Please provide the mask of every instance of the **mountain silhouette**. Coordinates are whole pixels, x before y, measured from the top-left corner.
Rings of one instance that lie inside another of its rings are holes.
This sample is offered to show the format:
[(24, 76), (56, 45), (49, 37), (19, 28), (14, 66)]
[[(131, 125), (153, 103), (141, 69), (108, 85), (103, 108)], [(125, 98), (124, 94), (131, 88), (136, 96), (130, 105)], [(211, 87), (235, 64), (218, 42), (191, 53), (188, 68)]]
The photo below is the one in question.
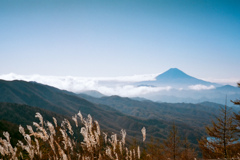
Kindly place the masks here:
[(204, 85), (211, 86), (209, 85), (219, 86), (219, 84), (209, 82), (199, 79), (198, 79), (187, 74), (177, 68), (172, 68), (157, 76), (154, 81), (147, 81), (139, 82), (138, 85), (143, 86), (164, 86), (181, 87), (187, 87), (191, 85)]
[(157, 81), (165, 79), (169, 80), (170, 79), (183, 78), (190, 79), (194, 79), (194, 77), (188, 75), (182, 71), (177, 68), (170, 68), (170, 69), (163, 73), (157, 76), (156, 79)]

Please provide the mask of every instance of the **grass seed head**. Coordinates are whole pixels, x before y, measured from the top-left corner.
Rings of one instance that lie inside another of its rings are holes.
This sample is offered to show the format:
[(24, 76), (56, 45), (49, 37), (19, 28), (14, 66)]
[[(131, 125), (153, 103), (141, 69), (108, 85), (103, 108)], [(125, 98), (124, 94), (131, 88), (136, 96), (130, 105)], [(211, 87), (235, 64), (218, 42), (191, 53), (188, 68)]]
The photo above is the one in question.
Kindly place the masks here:
[(143, 143), (145, 141), (146, 137), (146, 128), (144, 126), (141, 130), (143, 137)]
[(40, 123), (40, 125), (44, 126), (43, 125), (43, 117), (42, 116), (38, 111), (35, 116), (35, 117), (39, 119)]

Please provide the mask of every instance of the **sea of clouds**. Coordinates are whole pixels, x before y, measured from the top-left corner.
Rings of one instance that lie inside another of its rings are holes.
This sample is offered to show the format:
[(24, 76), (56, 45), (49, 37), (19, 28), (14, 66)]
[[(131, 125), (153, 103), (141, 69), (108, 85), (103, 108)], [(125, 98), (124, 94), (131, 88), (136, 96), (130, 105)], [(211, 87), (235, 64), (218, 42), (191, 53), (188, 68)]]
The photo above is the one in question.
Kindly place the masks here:
[[(36, 75), (38, 74), (32, 75), (20, 75), (12, 73), (8, 74), (0, 75), (0, 79), (11, 81), (16, 80), (33, 81), (39, 83), (44, 84), (55, 87), (60, 89), (78, 93), (89, 90), (94, 90), (98, 91), (103, 94), (108, 96), (112, 95), (116, 95), (128, 97), (144, 96), (145, 95), (151, 93), (163, 91), (168, 91), (174, 88), (170, 86), (161, 87), (145, 86), (138, 86), (133, 84), (136, 82), (147, 81), (151, 80), (155, 80), (155, 77), (159, 74), (139, 75), (130, 76), (114, 77), (85, 77), (63, 76), (52, 76)], [(216, 88), (212, 85), (210, 86), (198, 85), (193, 85), (188, 87), (188, 89), (193, 90), (207, 90)], [(182, 90), (182, 88), (178, 88), (178, 90)]]
[(142, 86), (138, 87), (133, 85), (134, 81), (135, 82), (150, 80), (154, 80), (155, 75), (154, 74), (150, 75), (139, 75), (119, 77), (84, 77), (62, 76), (54, 76), (32, 75), (20, 75), (12, 73), (9, 74), (1, 75), (0, 74), (0, 79), (11, 81), (13, 80), (17, 80), (32, 81), (51, 86), (64, 90), (67, 90), (72, 92), (79, 93), (83, 91), (91, 90), (95, 90), (100, 92), (105, 95), (111, 95), (128, 96), (130, 97), (143, 95), (149, 93), (156, 92), (164, 90), (168, 90), (172, 88), (168, 86), (166, 87), (152, 87)]

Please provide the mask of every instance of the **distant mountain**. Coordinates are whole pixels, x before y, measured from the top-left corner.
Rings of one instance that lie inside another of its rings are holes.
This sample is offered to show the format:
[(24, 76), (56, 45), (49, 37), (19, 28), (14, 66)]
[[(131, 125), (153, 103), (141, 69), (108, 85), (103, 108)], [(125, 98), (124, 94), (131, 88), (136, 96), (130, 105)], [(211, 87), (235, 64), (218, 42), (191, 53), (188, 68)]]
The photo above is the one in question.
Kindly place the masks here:
[(177, 68), (170, 68), (170, 69), (161, 74), (156, 77), (156, 79), (157, 81), (165, 79), (167, 80), (171, 79), (180, 78), (190, 79), (194, 79), (194, 78), (188, 75), (182, 71)]
[[(93, 118), (99, 121), (101, 127), (104, 131), (111, 132), (119, 133), (120, 129), (126, 129), (128, 135), (136, 138), (141, 139), (142, 136), (140, 131), (143, 126), (145, 126), (148, 132), (148, 135), (160, 139), (165, 139), (168, 132), (171, 127), (172, 123), (164, 120), (156, 119), (147, 119), (139, 117), (134, 117), (123, 113), (113, 108), (103, 104), (97, 104), (86, 100), (77, 96), (76, 94), (60, 90), (56, 88), (36, 83), (21, 81), (8, 81), (0, 80), (0, 102), (8, 102), (7, 104), (3, 103), (0, 103), (1, 109), (2, 110), (0, 119), (5, 116), (7, 120), (13, 122), (8, 118), (11, 118), (10, 113), (13, 112), (12, 115), (16, 115), (14, 119), (17, 119), (18, 116), (24, 116), (25, 114), (34, 116), (37, 109), (38, 108), (53, 112), (54, 113), (60, 115), (69, 117), (75, 114), (80, 110), (85, 117), (87, 114), (91, 114)], [(178, 127), (181, 134), (187, 134), (191, 135), (191, 141), (197, 144), (196, 139), (202, 135), (202, 131), (197, 129), (190, 126), (186, 123), (181, 122), (177, 122)], [(38, 107), (33, 110), (23, 108), (36, 107)], [(23, 122), (25, 121), (24, 118), (18, 118)], [(16, 105), (12, 105), (12, 103), (19, 103)], [(9, 110), (12, 112), (7, 112)]]
[(210, 85), (219, 86), (221, 86), (218, 84), (209, 82), (198, 79), (188, 75), (182, 71), (176, 68), (172, 68), (157, 76), (154, 81), (148, 81), (138, 82), (137, 85), (142, 86), (146, 85), (147, 86), (170, 86), (179, 88), (183, 87), (187, 87), (191, 85), (196, 85), (198, 84), (210, 86)]
[(88, 91), (83, 91), (79, 93), (81, 94), (85, 94), (93, 97), (100, 98), (104, 96), (105, 96), (105, 95), (95, 90), (86, 90)]
[(181, 123), (186, 123), (192, 127), (201, 128), (204, 130), (205, 125), (211, 123), (211, 118), (218, 113), (219, 108), (220, 104), (208, 103), (212, 105), (207, 106), (205, 102), (204, 105), (200, 104), (180, 103), (158, 103), (150, 101), (140, 101), (122, 97), (116, 96), (97, 98), (92, 97), (83, 95), (78, 95), (94, 103), (100, 104), (104, 104), (112, 107), (121, 112), (126, 114), (143, 118), (152, 119), (156, 119), (163, 120), (171, 122), (173, 121)]
[(193, 77), (176, 68), (172, 68), (167, 71), (157, 76), (156, 76), (155, 80), (149, 81), (143, 81), (134, 84), (137, 86), (160, 87), (167, 87), (171, 88), (167, 90), (163, 89), (155, 92), (148, 93), (143, 95), (143, 99), (144, 98), (154, 101), (161, 102), (176, 103), (180, 102), (189, 103), (199, 103), (204, 101), (208, 101), (225, 105), (225, 97), (228, 96), (228, 105), (234, 105), (229, 100), (234, 100), (240, 97), (240, 89), (236, 87), (229, 85), (223, 85), (206, 81)]
[(221, 86), (223, 87), (219, 87), (211, 89), (194, 90), (188, 89), (178, 90), (180, 89), (172, 89), (168, 91), (161, 91), (153, 93), (145, 94), (144, 97), (145, 98), (155, 101), (171, 103), (183, 103), (181, 102), (188, 103), (198, 103), (206, 101), (212, 102), (224, 105), (226, 96), (227, 96), (227, 105), (232, 106), (234, 105), (229, 101), (234, 100), (240, 97), (240, 88), (235, 87), (231, 86)]
[(216, 89), (217, 91), (226, 92), (239, 92), (240, 90), (238, 87), (236, 87), (229, 85), (223, 85), (225, 86), (217, 87)]

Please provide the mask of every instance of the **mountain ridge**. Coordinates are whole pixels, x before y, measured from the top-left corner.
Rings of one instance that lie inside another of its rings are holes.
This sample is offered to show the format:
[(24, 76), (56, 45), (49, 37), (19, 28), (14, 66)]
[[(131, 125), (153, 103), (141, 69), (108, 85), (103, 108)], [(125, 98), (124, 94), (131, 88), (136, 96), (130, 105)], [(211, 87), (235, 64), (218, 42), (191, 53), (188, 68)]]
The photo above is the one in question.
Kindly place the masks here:
[[(148, 131), (149, 136), (151, 135), (156, 138), (165, 139), (169, 129), (171, 128), (171, 122), (165, 121), (166, 120), (148, 119), (127, 115), (107, 105), (101, 104), (93, 103), (83, 98), (79, 97), (73, 93), (69, 94), (56, 88), (45, 85), (34, 83), (22, 81), (6, 81), (0, 80), (0, 102), (16, 103), (20, 103), (26, 105), (37, 107), (62, 115), (67, 116), (72, 116), (80, 111), (85, 117), (89, 114), (92, 115), (95, 120), (99, 121), (101, 128), (109, 132), (113, 132), (118, 133), (122, 129), (126, 129), (127, 133), (131, 136), (142, 138), (140, 130), (144, 125)], [(183, 134), (188, 133), (188, 134), (192, 133), (196, 137), (192, 139), (196, 144), (196, 138), (202, 135), (201, 131), (195, 128), (193, 128), (186, 123), (178, 122), (179, 128), (185, 128), (179, 131)], [(36, 113), (32, 113), (33, 115)]]

